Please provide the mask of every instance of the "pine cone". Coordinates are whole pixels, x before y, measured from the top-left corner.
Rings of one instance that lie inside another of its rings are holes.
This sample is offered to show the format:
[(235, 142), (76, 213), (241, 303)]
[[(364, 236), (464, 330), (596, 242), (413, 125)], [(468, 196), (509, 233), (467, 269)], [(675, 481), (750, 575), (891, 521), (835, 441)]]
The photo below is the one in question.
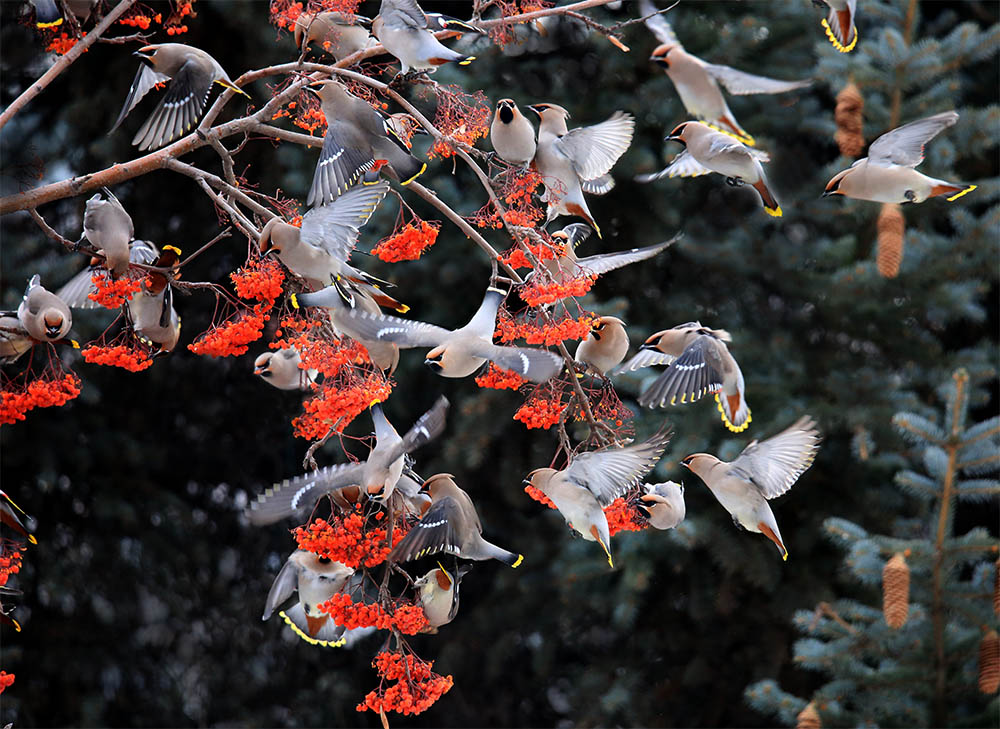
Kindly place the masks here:
[(993, 608), (996, 615), (1000, 616), (1000, 559), (995, 564), (994, 588), (993, 595)]
[(893, 278), (898, 275), (904, 252), (904, 242), (905, 224), (904, 217), (896, 204), (883, 204), (877, 223), (878, 238), (877, 255), (877, 265), (880, 275), (886, 278)]
[(981, 693), (989, 695), (995, 693), (1000, 685), (1000, 637), (995, 630), (991, 630), (982, 637), (979, 650), (979, 667), (978, 686)]
[(905, 624), (908, 614), (908, 608), (910, 571), (903, 554), (898, 551), (886, 564), (883, 570), (883, 611), (886, 622), (892, 629), (897, 629)]
[(822, 725), (820, 716), (815, 707), (814, 702), (810, 702), (805, 707), (796, 717), (796, 729), (821, 729)]
[(852, 83), (844, 87), (837, 96), (835, 111), (835, 120), (837, 128), (834, 138), (840, 149), (842, 155), (852, 157), (857, 157), (864, 147), (863, 126), (863, 116), (864, 100), (857, 86)]

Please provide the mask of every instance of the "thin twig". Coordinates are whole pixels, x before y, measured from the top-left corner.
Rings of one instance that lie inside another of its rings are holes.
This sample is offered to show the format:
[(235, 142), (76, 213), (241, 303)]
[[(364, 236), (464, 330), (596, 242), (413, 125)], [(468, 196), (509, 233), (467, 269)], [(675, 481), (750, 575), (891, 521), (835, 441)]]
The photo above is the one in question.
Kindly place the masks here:
[(100, 38), (97, 42), (111, 44), (126, 44), (135, 41), (146, 42), (155, 35), (151, 33), (136, 33), (131, 35)]

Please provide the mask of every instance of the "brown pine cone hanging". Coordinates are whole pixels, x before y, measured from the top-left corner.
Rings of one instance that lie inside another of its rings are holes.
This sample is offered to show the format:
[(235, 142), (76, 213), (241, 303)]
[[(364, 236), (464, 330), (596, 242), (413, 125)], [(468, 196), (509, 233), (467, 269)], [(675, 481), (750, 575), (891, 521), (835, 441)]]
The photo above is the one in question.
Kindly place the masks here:
[(905, 220), (897, 204), (883, 204), (877, 223), (878, 238), (877, 257), (877, 267), (880, 274), (886, 278), (893, 278), (898, 275), (904, 252)]
[(993, 597), (993, 607), (995, 615), (1000, 616), (1000, 559), (995, 564), (994, 586)]
[(891, 628), (897, 629), (905, 624), (908, 614), (908, 610), (910, 570), (902, 553), (898, 551), (886, 564), (883, 570), (883, 611), (886, 622)]
[(821, 729), (822, 725), (820, 716), (815, 707), (814, 702), (810, 702), (804, 708), (796, 717), (796, 729)]
[(863, 116), (864, 100), (857, 86), (851, 83), (841, 90), (836, 98), (835, 117), (837, 128), (834, 138), (840, 149), (841, 154), (851, 157), (858, 157), (865, 145), (863, 134)]
[(982, 637), (979, 650), (979, 666), (978, 687), (981, 692), (988, 695), (995, 693), (1000, 685), (1000, 637), (995, 630), (991, 630)]

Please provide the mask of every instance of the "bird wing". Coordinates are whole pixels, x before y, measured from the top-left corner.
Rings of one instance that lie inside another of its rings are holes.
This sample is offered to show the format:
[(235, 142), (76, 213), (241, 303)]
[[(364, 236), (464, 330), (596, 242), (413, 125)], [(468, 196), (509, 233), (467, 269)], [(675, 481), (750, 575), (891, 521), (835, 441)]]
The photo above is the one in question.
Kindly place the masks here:
[(423, 517), (392, 550), (387, 558), (391, 562), (411, 561), (432, 554), (443, 552), (458, 554), (461, 545), (460, 540), (461, 526), (465, 518), (457, 500), (450, 496), (446, 496), (433, 503)]
[(680, 233), (670, 240), (651, 246), (640, 248), (636, 248), (626, 251), (603, 254), (578, 259), (576, 263), (587, 275), (596, 276), (625, 266), (630, 264), (651, 258), (675, 243), (680, 237)]
[(350, 128), (345, 128), (335, 120), (329, 123), (307, 201), (307, 205), (325, 205), (348, 191), (359, 179), (365, 173), (374, 167), (375, 161), (369, 150), (363, 151), (350, 142)]
[(755, 484), (765, 498), (771, 499), (786, 493), (812, 463), (818, 450), (820, 438), (815, 421), (809, 416), (804, 416), (780, 433), (762, 442), (752, 441), (730, 465), (729, 473), (738, 476)]
[(66, 303), (70, 308), (79, 309), (89, 309), (100, 308), (100, 304), (88, 298), (91, 293), (95, 293), (96, 289), (92, 282), (94, 270), (88, 267), (82, 270), (72, 277), (69, 281), (56, 291), (56, 295)]
[(567, 245), (575, 249), (591, 235), (593, 231), (589, 225), (582, 223), (572, 223), (561, 230), (567, 234)]
[(725, 65), (718, 65), (705, 63), (704, 68), (711, 76), (724, 85), (728, 92), (737, 95), (762, 94), (776, 94), (806, 87), (812, 84), (812, 80), (786, 81), (746, 73)]
[(469, 354), (490, 360), (502, 368), (510, 370), (531, 381), (539, 383), (545, 382), (559, 374), (564, 364), (560, 356), (546, 350), (520, 347), (501, 346), (495, 345), (485, 340), (481, 340), (472, 344), (469, 348)]
[(130, 262), (151, 265), (160, 257), (160, 252), (156, 246), (151, 241), (135, 240), (131, 242), (130, 251)]
[(332, 203), (311, 209), (303, 216), (300, 237), (301, 241), (326, 252), (342, 263), (347, 262), (357, 243), (360, 228), (365, 225), (389, 190), (389, 183), (381, 179), (377, 184), (358, 186), (339, 196)]
[(632, 372), (644, 368), (652, 366), (665, 364), (669, 365), (677, 359), (674, 356), (655, 349), (641, 349), (632, 358), (615, 369), (612, 374), (627, 372)]
[(155, 85), (170, 81), (170, 77), (155, 71), (142, 62), (132, 83), (124, 105), (114, 125), (109, 133), (113, 132), (117, 129), (128, 114)]
[(689, 151), (685, 150), (675, 156), (665, 168), (655, 173), (639, 175), (635, 177), (636, 182), (647, 183), (666, 177), (693, 177), (708, 174), (713, 172), (699, 163)]
[(650, 0), (640, 0), (639, 5), (639, 9), (640, 17), (645, 17), (644, 23), (647, 27), (662, 44), (674, 44), (683, 49), (682, 45), (673, 31), (671, 26), (662, 14), (657, 14), (657, 9)]
[(606, 174), (631, 144), (634, 128), (634, 118), (625, 112), (617, 111), (604, 122), (595, 125), (573, 129), (554, 142), (555, 147), (571, 160), (574, 168), (581, 180), (592, 180)]
[(402, 455), (412, 452), (439, 436), (445, 428), (449, 401), (442, 395), (429, 410), (421, 416), (387, 455), (385, 459), (385, 463), (392, 463)]
[(213, 82), (213, 74), (194, 60), (188, 60), (181, 67), (173, 78), (159, 104), (137, 133), (133, 141), (142, 150), (159, 147), (191, 129), (200, 116), (206, 105)]
[(681, 404), (696, 401), (709, 392), (714, 392), (722, 388), (721, 358), (716, 348), (724, 345), (711, 335), (699, 335), (681, 354), (639, 398), (640, 405), (651, 408), (677, 404), (678, 396)]
[(305, 516), (319, 498), (338, 489), (358, 483), (361, 478), (363, 463), (348, 463), (324, 467), (316, 471), (286, 480), (269, 488), (249, 505), (245, 513), (252, 525), (261, 526), (273, 523), (293, 515)]
[(412, 320), (408, 320), (355, 309), (340, 314), (341, 321), (355, 332), (360, 339), (374, 341), (393, 342), (402, 348), (425, 347), (437, 346), (453, 333), (448, 330), (428, 323)]
[(955, 124), (960, 116), (955, 111), (949, 111), (909, 123), (882, 135), (872, 142), (868, 151), (868, 159), (873, 164), (884, 166), (893, 164), (908, 167), (916, 167), (924, 160), (924, 145), (943, 130)]
[(415, 0), (382, 0), (379, 13), (386, 24), (392, 28), (407, 28), (422, 29), (427, 27), (427, 20), (426, 15)]
[(266, 599), (262, 620), (268, 620), (274, 612), (290, 599), (297, 590), (299, 567), (290, 560), (286, 561), (273, 582)]
[(666, 447), (672, 435), (672, 428), (665, 426), (648, 440), (636, 445), (599, 451), (587, 452), (574, 457), (565, 471), (566, 479), (578, 486), (588, 489), (604, 508), (632, 487), (639, 483), (645, 475), (653, 469)]

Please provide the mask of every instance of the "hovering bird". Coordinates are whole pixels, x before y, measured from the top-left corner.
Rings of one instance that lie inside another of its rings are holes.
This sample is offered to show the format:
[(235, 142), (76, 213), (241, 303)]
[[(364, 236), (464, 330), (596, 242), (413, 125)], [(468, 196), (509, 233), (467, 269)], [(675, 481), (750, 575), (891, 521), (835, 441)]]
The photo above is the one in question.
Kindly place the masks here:
[(828, 38), (836, 50), (842, 53), (847, 53), (854, 49), (857, 43), (858, 37), (855, 21), (857, 0), (813, 0), (813, 2), (821, 7), (825, 3), (830, 9), (828, 18), (823, 19), (821, 23)]
[(69, 332), (72, 325), (72, 315), (69, 307), (60, 297), (44, 288), (40, 282), (40, 276), (36, 274), (30, 279), (21, 303), (17, 311), (17, 319), (20, 327), (33, 339), (43, 342), (53, 342), (64, 338)]
[(606, 373), (621, 362), (628, 350), (629, 342), (624, 321), (615, 317), (603, 316), (596, 319), (586, 338), (579, 343), (574, 360), (584, 365), (587, 370), (605, 378)]
[(17, 505), (6, 492), (0, 490), (0, 523), (11, 529), (32, 544), (38, 544), (33, 532), (37, 527), (37, 521)]
[(634, 130), (634, 117), (618, 110), (607, 120), (599, 124), (569, 130), (566, 123), (570, 112), (554, 104), (542, 103), (527, 106), (541, 118), (534, 164), (543, 179), (545, 191), (542, 197), (548, 204), (547, 223), (561, 215), (574, 215), (582, 218), (601, 236), (601, 232), (587, 206), (583, 193), (602, 195), (614, 188), (614, 179), (607, 173), (630, 146)]
[[(366, 461), (329, 466), (283, 482), (268, 489), (249, 505), (245, 513), (250, 522), (257, 526), (267, 525), (293, 515), (301, 517), (308, 513), (322, 496), (355, 486), (365, 493), (387, 501), (395, 488), (409, 478), (402, 475), (405, 456), (439, 436), (445, 427), (448, 400), (441, 396), (428, 412), (422, 415), (405, 435), (401, 438), (385, 417), (380, 405), (374, 404), (371, 410), (376, 429), (376, 443)], [(415, 485), (406, 484), (402, 486), (408, 493), (403, 495), (409, 500), (419, 490)], [(357, 500), (352, 493), (345, 497), (352, 503)]]
[(676, 527), (684, 520), (686, 513), (686, 508), (684, 500), (684, 486), (672, 481), (662, 483), (644, 485), (644, 492), (635, 506), (654, 528), (661, 530), (668, 530)]
[(276, 611), (299, 637), (311, 644), (326, 647), (338, 647), (344, 644), (342, 637), (346, 629), (331, 621), (330, 615), (319, 610), (318, 606), (343, 590), (354, 571), (351, 567), (311, 552), (299, 549), (290, 555), (275, 579), (268, 593), (262, 620), (266, 621)]
[(459, 586), (462, 578), (472, 569), (471, 565), (465, 565), (458, 568), (453, 576), (438, 561), (438, 567), (431, 570), (414, 582), (419, 604), (422, 606), (429, 625), (420, 632), (436, 634), (440, 627), (451, 622), (457, 614), (459, 603)]
[[(107, 200), (99, 192), (87, 201), (84, 215), (83, 235), (103, 257), (103, 266), (109, 270), (114, 278), (120, 277), (128, 272), (130, 261), (130, 243), (134, 237), (134, 228), (132, 219), (116, 197), (106, 188), (102, 188)], [(95, 259), (92, 264), (101, 262)]]
[(536, 137), (533, 125), (521, 112), (513, 99), (505, 98), (498, 101), (490, 128), (490, 141), (497, 155), (506, 162), (521, 167), (527, 167), (534, 158), (536, 150)]
[(438, 14), (425, 14), (415, 0), (382, 0), (379, 13), (372, 22), (372, 31), (387, 51), (401, 62), (401, 73), (405, 74), (412, 70), (434, 72), (440, 66), (450, 62), (455, 62), (463, 66), (472, 62), (476, 57), (458, 53), (441, 44), (434, 35), (434, 31), (447, 30), (481, 33), (480, 29), (464, 21)]
[(782, 212), (780, 206), (768, 188), (766, 177), (758, 157), (745, 145), (731, 136), (717, 131), (700, 122), (686, 122), (677, 126), (665, 139), (669, 141), (677, 141), (685, 145), (685, 152), (695, 162), (706, 170), (724, 175), (728, 184), (739, 187), (749, 183), (760, 195), (766, 213), (774, 217), (782, 217)]
[(404, 186), (424, 172), (426, 165), (411, 154), (409, 148), (391, 124), (367, 102), (351, 94), (339, 81), (327, 80), (311, 84), (305, 88), (318, 97), (328, 125), (321, 152), (307, 200), (308, 206), (325, 205), (345, 193), (360, 180), (365, 184), (375, 184), (380, 166), (378, 162), (383, 161)]
[(637, 354), (615, 372), (630, 372), (653, 365), (668, 364), (668, 368), (639, 397), (639, 404), (650, 408), (695, 402), (708, 393), (714, 393), (724, 425), (733, 432), (743, 432), (751, 422), (751, 413), (746, 401), (744, 379), (738, 364), (729, 352), (726, 343), (731, 341), (731, 336), (726, 330), (714, 330), (703, 326), (698, 322), (689, 322), (653, 334), (644, 343)]
[(685, 108), (690, 114), (719, 131), (734, 136), (746, 145), (754, 146), (755, 140), (737, 122), (719, 88), (720, 82), (730, 94), (738, 95), (783, 93), (810, 86), (811, 80), (783, 81), (746, 73), (725, 65), (710, 64), (687, 52), (674, 33), (668, 21), (661, 15), (650, 15), (657, 11), (650, 0), (641, 0), (639, 7), (640, 14), (647, 17), (644, 22), (661, 43), (654, 51), (649, 60), (662, 68), (673, 83)]
[(606, 553), (610, 567), (614, 567), (610, 547), (610, 530), (603, 509), (634, 486), (655, 467), (672, 435), (671, 427), (665, 426), (641, 444), (576, 454), (570, 460), (565, 469), (541, 468), (530, 472), (525, 482), (540, 491), (553, 502), (570, 527), (588, 541), (597, 541)]
[(869, 146), (868, 157), (856, 161), (852, 166), (833, 177), (826, 186), (823, 196), (840, 195), (857, 199), (886, 203), (920, 203), (932, 197), (943, 196), (950, 202), (974, 190), (978, 186), (948, 182), (923, 175), (914, 168), (924, 160), (924, 146), (943, 130), (955, 124), (960, 116), (955, 111), (948, 111), (906, 124), (880, 136)]
[(423, 517), (392, 550), (388, 556), (390, 562), (412, 561), (428, 555), (445, 552), (464, 559), (477, 560), (496, 559), (513, 568), (518, 567), (523, 559), (522, 555), (510, 552), (488, 542), (482, 536), (482, 526), (476, 509), (468, 494), (456, 484), (451, 474), (442, 473), (431, 476), (422, 486), (431, 495), (431, 504)]
[(300, 367), (301, 355), (297, 348), (291, 346), (280, 350), (264, 352), (255, 359), (254, 366), (254, 374), (260, 377), (268, 384), (282, 390), (300, 390), (307, 391), (316, 380), (319, 371), (312, 369), (304, 369)]
[(297, 47), (303, 50), (315, 41), (338, 62), (376, 43), (368, 31), (372, 20), (359, 15), (349, 16), (336, 10), (316, 13), (303, 12), (296, 19), (293, 31), (294, 41)]
[(542, 262), (549, 274), (557, 284), (582, 276), (597, 276), (628, 265), (654, 257), (680, 239), (680, 234), (667, 241), (647, 247), (578, 258), (575, 250), (578, 245), (588, 238), (592, 230), (587, 224), (575, 223), (551, 234), (552, 239), (564, 242), (565, 250), (563, 254), (555, 258), (547, 259)]
[(699, 476), (720, 503), (731, 515), (736, 525), (754, 533), (761, 533), (774, 543), (785, 561), (788, 555), (773, 513), (766, 501), (786, 493), (812, 463), (819, 448), (820, 436), (815, 423), (810, 416), (804, 416), (782, 432), (762, 442), (752, 441), (733, 462), (723, 462), (713, 455), (703, 453), (691, 454), (680, 463)]
[[(344, 312), (342, 320), (364, 340), (395, 343), (401, 348), (431, 347), (424, 362), (443, 377), (459, 378), (471, 375), (487, 361), (491, 361), (504, 369), (513, 370), (526, 379), (536, 382), (545, 382), (558, 374), (562, 366), (562, 359), (546, 350), (494, 345), (492, 341), (498, 309), (505, 295), (503, 291), (489, 286), (479, 308), (468, 324), (456, 330), (449, 330), (427, 323), (373, 314), (356, 310)], [(296, 295), (296, 302), (306, 306), (325, 305), (331, 296), (325, 290), (312, 294)]]
[(131, 86), (124, 105), (111, 131), (115, 131), (129, 113), (155, 85), (169, 81), (166, 93), (153, 113), (142, 126), (131, 142), (141, 150), (154, 149), (170, 142), (193, 127), (203, 112), (212, 86), (217, 83), (225, 88), (250, 98), (248, 94), (234, 84), (219, 63), (205, 51), (183, 44), (167, 43), (146, 46), (135, 52), (142, 64)]

